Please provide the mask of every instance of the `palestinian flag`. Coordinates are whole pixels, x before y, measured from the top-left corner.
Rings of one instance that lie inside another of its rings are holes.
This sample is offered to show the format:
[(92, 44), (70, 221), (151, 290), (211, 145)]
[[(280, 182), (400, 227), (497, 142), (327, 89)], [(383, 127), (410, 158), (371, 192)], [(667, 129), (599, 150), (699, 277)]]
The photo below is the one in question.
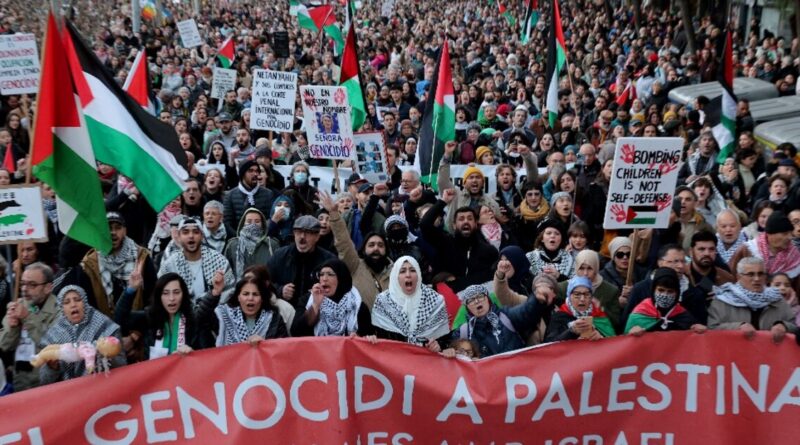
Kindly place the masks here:
[(187, 157), (180, 146), (174, 128), (146, 112), (133, 98), (126, 94), (96, 57), (93, 51), (86, 46), (78, 32), (71, 23), (67, 21), (64, 36), (64, 44), (73, 78), (79, 95), (94, 154), (99, 161), (115, 167), (118, 171), (132, 180), (154, 210), (160, 211), (183, 191), (186, 174)]
[(359, 130), (366, 119), (367, 109), (363, 92), (360, 80), (361, 75), (358, 60), (355, 26), (354, 22), (351, 18), (351, 9), (347, 7), (347, 14), (349, 26), (341, 65), (340, 85), (346, 88), (351, 106), (351, 114), (352, 128), (354, 132)]
[(656, 222), (658, 211), (658, 206), (628, 206), (626, 214), (626, 224), (637, 224), (654, 225)]
[(636, 89), (635, 85), (633, 81), (629, 81), (627, 85), (622, 92), (616, 92), (618, 93), (615, 101), (618, 106), (628, 109), (631, 107), (632, 103), (637, 97)]
[(439, 162), (444, 152), (444, 143), (455, 140), (455, 102), (450, 60), (447, 39), (441, 49), (439, 61), (431, 82), (432, 89), (429, 94), (424, 108), (425, 112), (421, 126), (419, 147), (414, 165), (421, 176), (423, 182), (435, 186)]
[(520, 39), (523, 44), (528, 44), (532, 35), (539, 18), (538, 5), (538, 0), (528, 0), (525, 15), (525, 20), (522, 26), (521, 31)]
[(336, 48), (339, 54), (343, 51), (345, 44), (341, 31), (336, 24), (336, 17), (334, 13), (332, 5), (325, 5), (309, 8), (302, 4), (297, 5), (297, 15), (299, 24), (301, 28), (308, 29), (314, 33), (318, 33), (322, 31), (336, 43)]
[[(592, 323), (596, 330), (604, 337), (612, 337), (616, 335), (615, 330), (609, 319), (607, 314), (599, 308), (592, 306), (592, 311), (591, 315), (592, 319)], [(565, 302), (557, 309), (560, 311), (570, 315), (574, 315)]]
[(289, 12), (290, 16), (297, 16), (300, 3), (299, 0), (289, 0), (289, 6), (290, 4)]
[(60, 231), (68, 236), (102, 252), (109, 252), (112, 246), (102, 191), (86, 123), (81, 112), (79, 99), (70, 71), (66, 54), (52, 12), (48, 16), (46, 35), (43, 47), (40, 88), (37, 97), (37, 111), (31, 155), (32, 172), (43, 182), (55, 190)]
[(561, 25), (561, 20), (558, 3), (558, 0), (554, 0), (552, 9), (551, 24), (547, 55), (546, 92), (546, 107), (548, 111), (548, 117), (550, 128), (554, 128), (557, 121), (559, 108), (558, 103), (559, 79), (559, 75), (563, 69), (566, 62), (566, 46), (564, 36)]
[(218, 50), (217, 57), (222, 67), (227, 69), (231, 67), (235, 58), (235, 48), (234, 41), (233, 37), (229, 37), (222, 45)]
[(130, 71), (123, 86), (123, 88), (138, 104), (152, 115), (156, 114), (156, 108), (151, 98), (150, 82), (148, 64), (145, 52), (143, 50), (138, 52)]
[(711, 126), (714, 137), (720, 149), (717, 162), (721, 164), (729, 157), (733, 156), (735, 146), (737, 99), (733, 90), (733, 79), (732, 42), (730, 29), (725, 34), (724, 44), (718, 79), (723, 88), (722, 95), (712, 100), (705, 109), (706, 115), (705, 123)]
[(3, 159), (3, 166), (8, 172), (12, 174), (16, 172), (16, 162), (14, 158), (13, 151), (13, 143), (9, 142), (6, 146), (6, 150)]
[(515, 19), (511, 13), (502, 2), (503, 1), (498, 1), (498, 9), (501, 16), (503, 16), (506, 20), (509, 26), (514, 27), (516, 23)]
[[(665, 321), (654, 304), (652, 298), (647, 298), (635, 307), (628, 319), (624, 332), (627, 333), (635, 326), (639, 326), (646, 330), (651, 330), (657, 323)], [(678, 303), (670, 311), (667, 315), (667, 322), (670, 322), (669, 318), (674, 318), (682, 314), (686, 313), (686, 309)]]

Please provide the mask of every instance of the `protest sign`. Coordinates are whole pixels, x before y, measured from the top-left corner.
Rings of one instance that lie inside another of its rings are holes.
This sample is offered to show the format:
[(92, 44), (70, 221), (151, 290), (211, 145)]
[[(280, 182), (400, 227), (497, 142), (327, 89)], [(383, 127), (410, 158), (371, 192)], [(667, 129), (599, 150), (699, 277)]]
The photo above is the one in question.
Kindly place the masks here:
[(800, 350), (791, 336), (775, 345), (769, 332), (759, 331), (751, 341), (737, 331), (700, 334), (688, 332), (649, 333), (641, 337), (625, 336), (595, 341), (566, 341), (477, 361), (450, 359), (413, 345), (380, 339), (378, 346), (360, 338), (314, 337), (262, 341), (256, 346), (243, 344), (173, 355), (58, 384), (44, 386), (0, 398), (0, 439), (3, 443), (62, 444), (134, 444), (157, 443), (219, 444), (248, 443), (349, 444), (584, 444), (792, 444), (797, 440), (796, 418), (800, 413)]
[(344, 87), (300, 86), (300, 94), (303, 108), (305, 129), (308, 139), (310, 153), (312, 158), (321, 159), (350, 159), (354, 157), (355, 151), (350, 115), (351, 108), (347, 96), (347, 92)]
[(250, 125), (251, 129), (267, 130), (281, 132), (289, 132), (293, 130), (297, 81), (297, 73), (272, 71), (261, 69), (256, 69), (253, 74), (253, 81)]
[(37, 185), (25, 186), (25, 185), (18, 186), (0, 187), (0, 244), (14, 244), (24, 240), (39, 242), (46, 242), (48, 237), (44, 211), (42, 207), (41, 188)]
[(191, 48), (202, 45), (203, 41), (201, 37), (195, 19), (188, 19), (183, 21), (179, 21), (177, 24), (178, 29), (181, 39), (183, 48)]
[(381, 125), (383, 125), (384, 118), (384, 114), (388, 111), (393, 111), (391, 112), (395, 113), (395, 117), (397, 117), (397, 109), (396, 107), (388, 106), (384, 107), (378, 106), (376, 108), (376, 112), (378, 120)]
[(290, 54), (289, 45), (289, 35), (287, 31), (276, 31), (273, 35), (273, 49), (275, 52), (275, 56), (279, 58), (288, 58)]
[(356, 147), (356, 161), (358, 170), (369, 182), (374, 183), (384, 182), (388, 181), (388, 168), (386, 158), (384, 134), (381, 132), (369, 132), (367, 133), (358, 133), (354, 134), (354, 139)]
[(393, 16), (393, 12), (396, 0), (384, 0), (381, 4), (381, 16), (390, 18)]
[(36, 94), (38, 90), (40, 73), (40, 62), (34, 34), (13, 34), (0, 36), (0, 94), (4, 95), (27, 94)]
[[(309, 180), (312, 185), (322, 190), (333, 192), (334, 176), (332, 168), (312, 166), (310, 173)], [(496, 166), (491, 165), (476, 165), (484, 174), (485, 179), (484, 192), (490, 195), (494, 195), (497, 190), (497, 185), (495, 173)], [(462, 189), (462, 180), (463, 174), (468, 166), (463, 164), (452, 164), (450, 174), (451, 180), (456, 187)], [(518, 188), (522, 186), (526, 180), (527, 176), (527, 171), (523, 168), (516, 169), (516, 184)], [(291, 165), (275, 165), (274, 167), (280, 174), (289, 180), (291, 173)], [(413, 166), (397, 166), (401, 171), (414, 170)], [(344, 180), (348, 177), (346, 176), (340, 178), (340, 190), (344, 190)], [(539, 168), (537, 172), (541, 175), (546, 174), (546, 168)], [(572, 164), (567, 164), (568, 169), (572, 167)], [(340, 167), (340, 177), (342, 170)]]
[(222, 99), (224, 98), (226, 91), (235, 90), (237, 77), (236, 76), (236, 70), (232, 69), (227, 69), (219, 67), (214, 67), (213, 72), (212, 88), (211, 93), (211, 98)]
[(621, 138), (617, 140), (603, 226), (606, 229), (667, 228), (678, 175), (680, 169), (683, 144), (683, 138)]

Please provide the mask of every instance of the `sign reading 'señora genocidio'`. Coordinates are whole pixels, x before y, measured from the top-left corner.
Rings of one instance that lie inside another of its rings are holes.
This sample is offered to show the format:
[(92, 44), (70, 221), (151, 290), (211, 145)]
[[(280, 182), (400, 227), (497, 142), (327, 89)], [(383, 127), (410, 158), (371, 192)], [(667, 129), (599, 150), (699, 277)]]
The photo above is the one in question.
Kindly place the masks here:
[(345, 87), (300, 86), (300, 95), (304, 116), (304, 125), (308, 137), (309, 149), (312, 158), (323, 159), (350, 159), (354, 156), (355, 148), (350, 117), (350, 105)]
[(38, 185), (4, 187), (0, 188), (0, 244), (14, 244), (23, 241), (31, 241), (42, 242), (47, 241), (48, 237), (44, 211), (42, 207), (41, 189)]
[(14, 34), (0, 36), (0, 93), (4, 95), (25, 94), (34, 94), (38, 92), (40, 72), (40, 62), (34, 34)]
[(475, 362), (448, 359), (420, 347), (385, 340), (373, 345), (366, 340), (331, 337), (283, 339), (263, 342), (257, 347), (244, 344), (166, 357), (111, 371), (110, 376), (97, 374), (0, 398), (0, 440), (4, 443), (121, 445), (159, 443), (202, 444), (276, 443), (319, 444), (523, 444), (527, 445), (608, 444), (689, 445), (700, 444), (792, 444), (797, 442), (797, 419), (800, 414), (800, 350), (791, 335), (778, 345), (766, 331), (749, 340), (738, 331), (697, 334), (689, 332), (649, 333), (640, 338), (627, 336), (595, 341), (567, 341)]
[(615, 152), (603, 226), (606, 229), (659, 228), (667, 228), (678, 175), (681, 165), (683, 138), (618, 138)]
[(297, 84), (297, 73), (283, 72), (256, 69), (253, 74), (253, 85), (250, 128), (255, 129), (282, 132), (292, 132), (294, 123), (295, 103)]

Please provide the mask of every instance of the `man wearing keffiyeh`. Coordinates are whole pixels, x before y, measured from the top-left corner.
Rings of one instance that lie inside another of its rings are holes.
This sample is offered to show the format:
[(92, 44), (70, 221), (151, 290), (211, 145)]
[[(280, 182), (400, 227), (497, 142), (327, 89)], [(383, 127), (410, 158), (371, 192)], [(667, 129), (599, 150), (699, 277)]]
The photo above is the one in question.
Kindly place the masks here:
[(717, 246), (717, 253), (724, 263), (729, 265), (732, 258), (735, 253), (741, 245), (748, 241), (747, 237), (742, 229), (741, 221), (738, 216), (733, 210), (726, 209), (717, 214), (716, 225), (716, 232), (718, 241)]
[(766, 287), (767, 275), (764, 262), (761, 258), (753, 257), (747, 257), (738, 262), (737, 267), (738, 283), (730, 283), (714, 288), (715, 297), (709, 308), (708, 326), (712, 329), (725, 330), (741, 330), (746, 337), (750, 338), (754, 335), (756, 330), (765, 331), (770, 331), (775, 342), (781, 342), (786, 333), (797, 333), (797, 327), (794, 323), (794, 314), (789, 305), (783, 298), (777, 288)]

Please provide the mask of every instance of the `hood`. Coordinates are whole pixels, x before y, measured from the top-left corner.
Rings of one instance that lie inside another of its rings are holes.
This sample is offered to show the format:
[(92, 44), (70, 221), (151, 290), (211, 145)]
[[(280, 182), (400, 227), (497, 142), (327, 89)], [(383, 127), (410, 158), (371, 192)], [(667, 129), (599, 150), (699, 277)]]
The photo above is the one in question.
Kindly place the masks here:
[(264, 231), (265, 237), (268, 230), (267, 221), (267, 217), (258, 209), (254, 207), (248, 207), (245, 211), (240, 219), (237, 229), (237, 237), (241, 231), (244, 226), (244, 224), (247, 214), (252, 213), (258, 213), (261, 217), (262, 222), (261, 225)]
[(274, 213), (275, 209), (280, 202), (287, 202), (292, 212), (290, 220), (293, 220), (296, 215), (295, 210), (295, 206), (293, 200), (289, 197), (285, 195), (281, 194), (282, 195), (277, 196), (272, 205), (270, 209), (270, 217)]

